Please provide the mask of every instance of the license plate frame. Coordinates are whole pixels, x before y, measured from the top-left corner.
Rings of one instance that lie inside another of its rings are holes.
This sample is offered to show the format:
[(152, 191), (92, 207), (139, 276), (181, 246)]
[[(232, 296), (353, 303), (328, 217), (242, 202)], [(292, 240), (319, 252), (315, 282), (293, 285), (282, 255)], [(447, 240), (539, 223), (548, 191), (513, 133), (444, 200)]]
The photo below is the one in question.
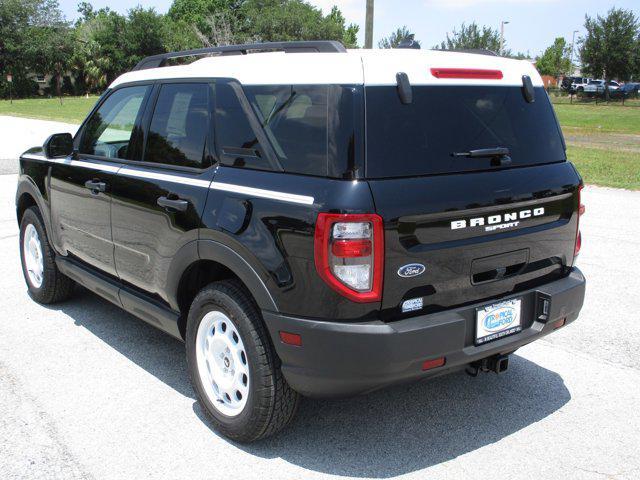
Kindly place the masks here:
[(478, 346), (516, 334), (522, 331), (522, 298), (518, 297), (491, 304), (476, 308), (475, 315), (475, 345)]

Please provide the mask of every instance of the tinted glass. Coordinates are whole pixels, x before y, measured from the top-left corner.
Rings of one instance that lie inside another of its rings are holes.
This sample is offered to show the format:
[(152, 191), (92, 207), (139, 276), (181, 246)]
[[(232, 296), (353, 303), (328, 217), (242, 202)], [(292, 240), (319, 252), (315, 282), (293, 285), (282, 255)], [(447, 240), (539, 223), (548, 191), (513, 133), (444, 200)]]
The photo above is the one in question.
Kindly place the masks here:
[(243, 89), (275, 151), (284, 170), (288, 172), (316, 175), (327, 175), (328, 125), (328, 86), (250, 86)]
[(80, 153), (95, 155), (111, 158), (130, 158), (129, 148), (134, 134), (134, 126), (141, 109), (142, 103), (150, 87), (145, 85), (118, 89), (109, 96), (87, 122), (79, 148)]
[(215, 97), (215, 132), (217, 145), (221, 163), (232, 166), (262, 169), (272, 169), (272, 168), (261, 147), (247, 115), (240, 102), (239, 95), (243, 92), (234, 90), (241, 87), (227, 83), (221, 82), (216, 84)]
[(513, 167), (561, 161), (566, 159), (563, 142), (551, 104), (543, 88), (535, 88), (535, 103), (526, 103), (521, 87), (443, 86), (413, 86), (413, 103), (404, 106), (400, 101), (395, 87), (366, 87), (367, 149), (367, 176), (374, 178), (408, 176), (492, 169), (491, 158), (455, 157), (451, 154), (466, 152), (471, 150), (504, 147), (509, 149)]
[(204, 166), (204, 152), (209, 125), (208, 86), (204, 84), (186, 83), (188, 84), (167, 84), (162, 86), (155, 106), (149, 130), (147, 142), (144, 161), (173, 165), (200, 168)]

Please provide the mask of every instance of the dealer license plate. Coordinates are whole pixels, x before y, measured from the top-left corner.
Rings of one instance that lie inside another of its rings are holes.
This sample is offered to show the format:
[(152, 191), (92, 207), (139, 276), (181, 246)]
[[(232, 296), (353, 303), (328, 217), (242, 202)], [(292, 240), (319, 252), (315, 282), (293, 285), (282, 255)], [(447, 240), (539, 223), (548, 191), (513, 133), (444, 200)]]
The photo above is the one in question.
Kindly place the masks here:
[(521, 318), (521, 299), (512, 299), (502, 302), (476, 309), (476, 345), (482, 344), (502, 338), (522, 331)]

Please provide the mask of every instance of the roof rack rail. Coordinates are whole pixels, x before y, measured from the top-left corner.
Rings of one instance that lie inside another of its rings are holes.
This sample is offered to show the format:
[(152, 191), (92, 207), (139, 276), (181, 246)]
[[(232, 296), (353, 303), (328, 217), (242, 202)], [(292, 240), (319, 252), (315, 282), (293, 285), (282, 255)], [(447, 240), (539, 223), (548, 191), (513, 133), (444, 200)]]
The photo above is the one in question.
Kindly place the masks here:
[(321, 53), (344, 53), (346, 50), (343, 44), (337, 41), (291, 41), (289, 42), (270, 42), (222, 46), (172, 52), (155, 55), (144, 58), (131, 70), (133, 71), (161, 67), (166, 65), (167, 60), (175, 58), (180, 58), (194, 56), (204, 56), (212, 54), (225, 55), (245, 55), (253, 52), (276, 51), (283, 51), (287, 53), (308, 53), (312, 52)]

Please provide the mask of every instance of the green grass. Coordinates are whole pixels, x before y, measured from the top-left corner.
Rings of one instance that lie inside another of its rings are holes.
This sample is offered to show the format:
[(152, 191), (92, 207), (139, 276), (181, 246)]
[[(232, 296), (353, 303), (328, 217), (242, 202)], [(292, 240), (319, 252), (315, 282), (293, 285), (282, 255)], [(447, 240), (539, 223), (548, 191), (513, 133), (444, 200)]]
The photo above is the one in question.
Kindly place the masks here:
[(640, 107), (595, 105), (576, 105), (556, 104), (554, 107), (563, 130), (567, 133), (617, 133), (640, 134)]
[(569, 160), (572, 161), (584, 179), (585, 183), (618, 188), (640, 190), (640, 154), (637, 152), (609, 150), (569, 146), (567, 152)]
[(0, 115), (7, 115), (58, 121), (69, 123), (78, 124), (82, 122), (90, 110), (95, 104), (99, 97), (91, 96), (89, 98), (81, 97), (63, 97), (61, 105), (59, 98), (39, 98), (14, 100), (12, 105), (8, 100), (0, 100)]

